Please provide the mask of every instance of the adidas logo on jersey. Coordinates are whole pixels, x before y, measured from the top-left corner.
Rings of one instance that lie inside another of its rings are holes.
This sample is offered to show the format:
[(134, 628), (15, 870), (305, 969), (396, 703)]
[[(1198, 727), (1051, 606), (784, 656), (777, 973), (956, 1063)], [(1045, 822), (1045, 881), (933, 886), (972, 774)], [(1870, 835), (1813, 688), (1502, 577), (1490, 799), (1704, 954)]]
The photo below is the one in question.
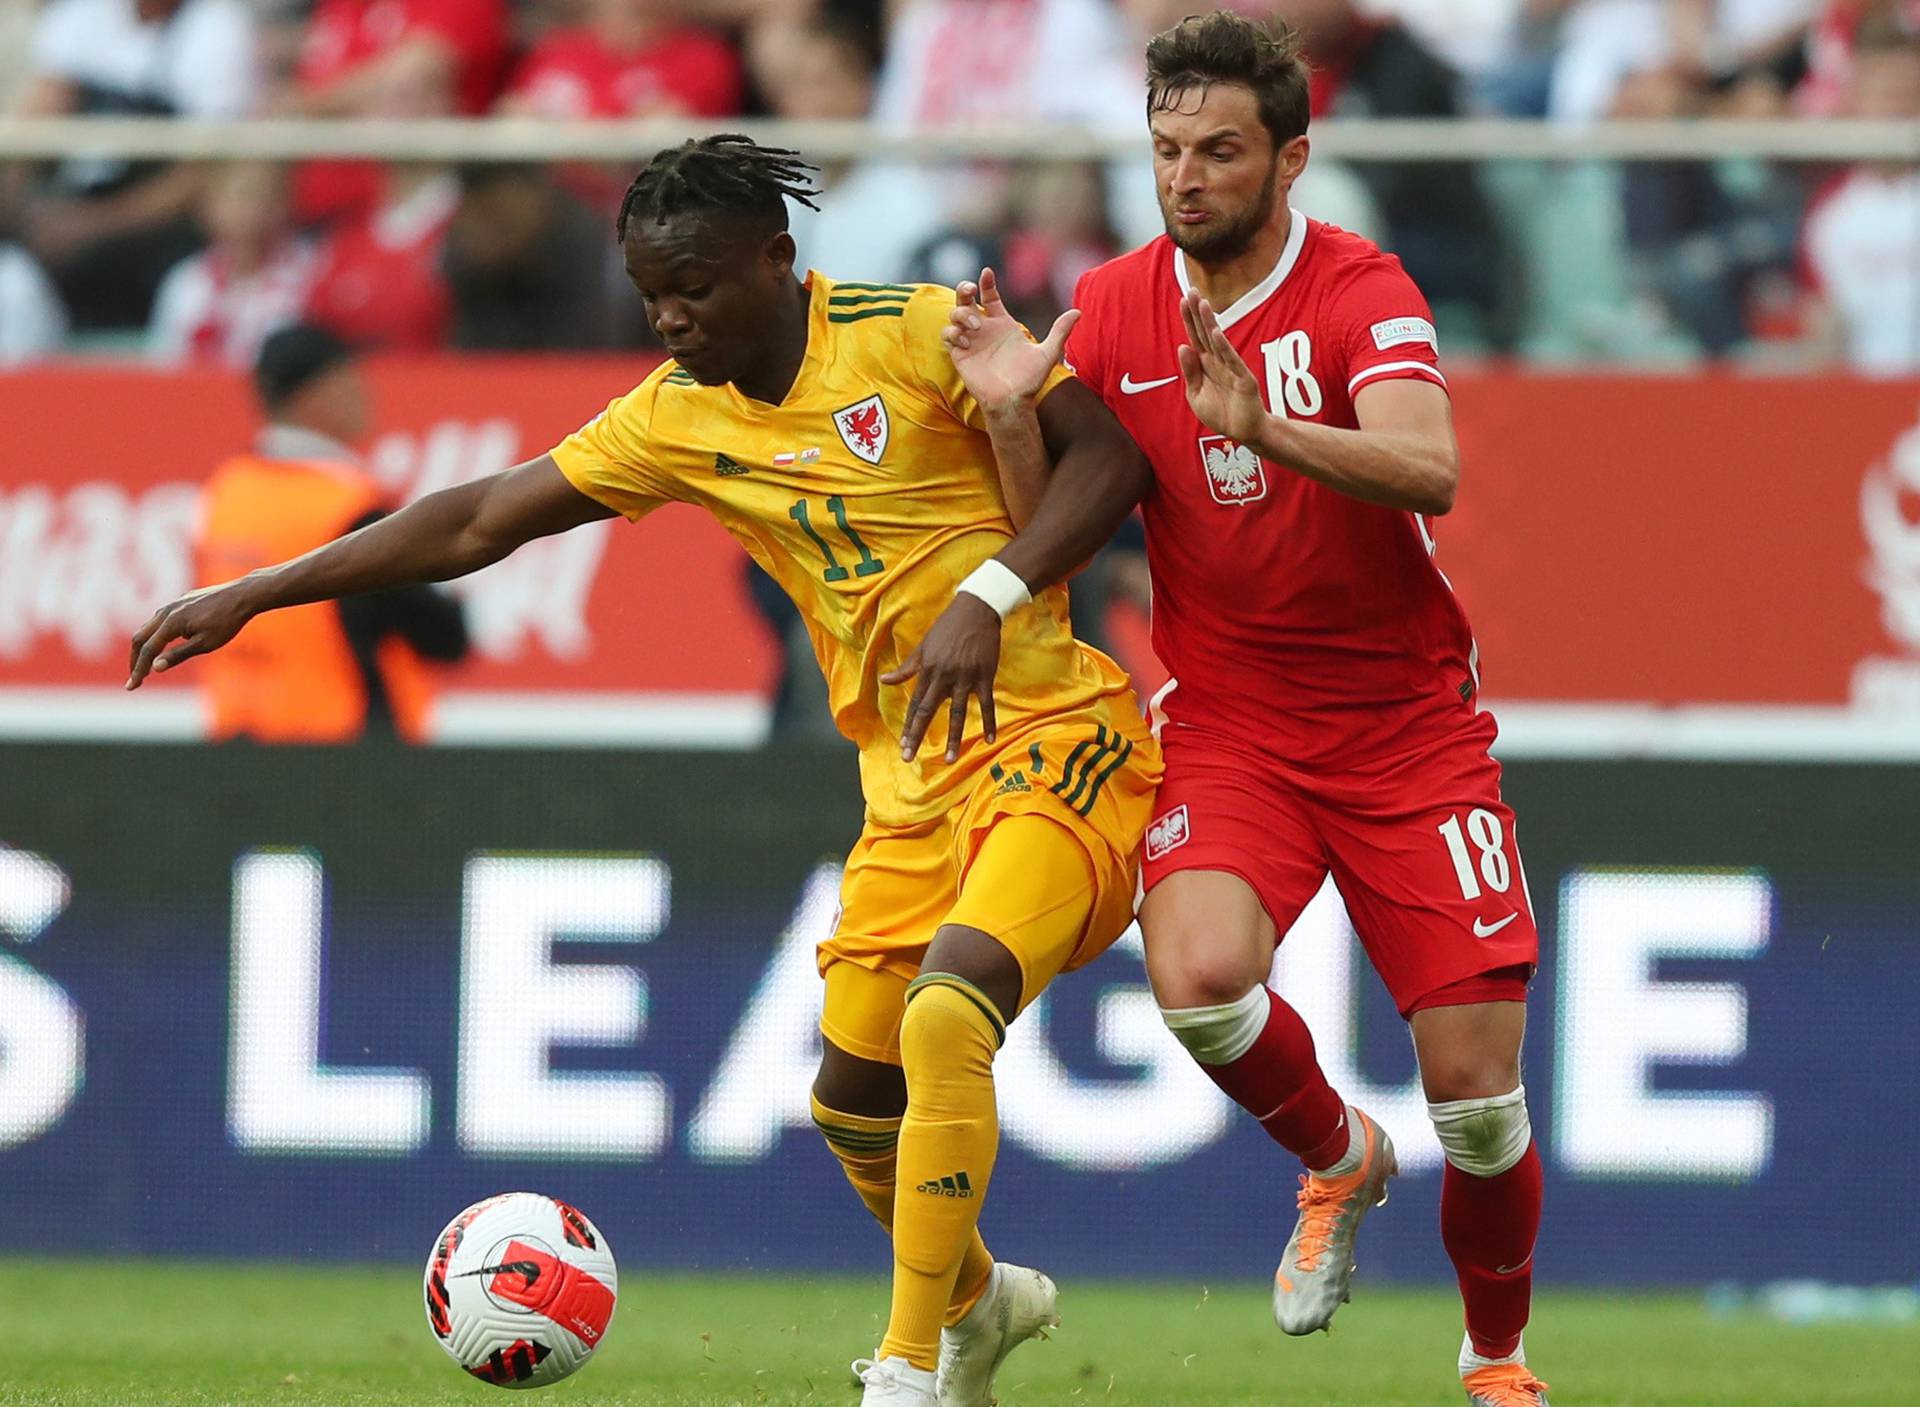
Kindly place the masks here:
[(749, 467), (740, 463), (724, 453), (716, 453), (713, 467), (718, 476), (733, 476), (744, 475), (750, 472)]
[(1003, 795), (1019, 792), (1031, 792), (1033, 789), (1023, 770), (1016, 770), (1010, 774), (1004, 772), (997, 763), (990, 768), (991, 775), (998, 784), (996, 795)]
[(932, 1195), (963, 1198), (969, 1198), (974, 1195), (968, 1175), (964, 1170), (936, 1179), (930, 1179), (917, 1185), (915, 1191)]

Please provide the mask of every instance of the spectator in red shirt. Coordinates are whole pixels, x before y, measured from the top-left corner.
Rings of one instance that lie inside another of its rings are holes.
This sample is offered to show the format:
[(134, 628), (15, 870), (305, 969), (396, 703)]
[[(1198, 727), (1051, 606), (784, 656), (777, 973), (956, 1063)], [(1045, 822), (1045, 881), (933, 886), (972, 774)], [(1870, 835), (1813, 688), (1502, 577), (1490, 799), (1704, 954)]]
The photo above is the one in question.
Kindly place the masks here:
[(744, 85), (741, 61), (733, 46), (716, 33), (688, 22), (683, 0), (588, 0), (586, 25), (555, 30), (537, 41), (517, 70), (499, 107), (503, 113), (561, 119), (666, 116), (723, 117), (741, 112)]
[(383, 199), (371, 214), (337, 228), (321, 249), (318, 275), (307, 308), (307, 318), (359, 347), (414, 351), (433, 350), (446, 345), (453, 315), (451, 297), (439, 267), (447, 230), (460, 200), (457, 180), (438, 168), (390, 167)]
[[(455, 96), (451, 111), (471, 115), (487, 111), (497, 93), (508, 52), (509, 30), (505, 0), (317, 0), (296, 67), (295, 87), (281, 105), (302, 116), (377, 117), (382, 97), (400, 87), (445, 83)], [(379, 196), (378, 168), (368, 163), (312, 162), (300, 169), (294, 206), (303, 223), (364, 214)]]
[[(430, 350), (446, 345), (454, 309), (440, 265), (448, 228), (459, 202), (459, 184), (447, 169), (417, 163), (373, 167), (378, 195), (369, 211), (337, 226), (321, 248), (314, 287), (307, 306), (307, 318), (357, 346), (402, 350)], [(455, 100), (446, 70), (422, 70), (389, 73), (385, 86), (369, 98), (371, 115), (398, 122), (446, 115)]]

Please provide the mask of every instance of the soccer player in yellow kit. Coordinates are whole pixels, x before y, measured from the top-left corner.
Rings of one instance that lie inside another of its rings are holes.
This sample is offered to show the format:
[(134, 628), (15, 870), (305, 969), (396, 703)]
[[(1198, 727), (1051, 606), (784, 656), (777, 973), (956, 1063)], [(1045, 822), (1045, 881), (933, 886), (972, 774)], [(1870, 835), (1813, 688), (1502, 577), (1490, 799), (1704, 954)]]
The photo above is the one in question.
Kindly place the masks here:
[[(956, 299), (950, 289), (796, 279), (784, 199), (810, 197), (798, 159), (738, 137), (713, 137), (658, 154), (629, 190), (618, 221), (627, 267), (672, 358), (545, 457), (434, 495), (320, 550), (164, 606), (134, 637), (129, 685), (223, 644), (260, 611), (473, 572), (533, 539), (618, 513), (636, 520), (669, 500), (705, 506), (782, 585), (806, 618), (840, 730), (858, 746), (867, 822), (846, 866), (841, 920), (822, 948), (824, 1057), (813, 1088), (813, 1118), (862, 1201), (893, 1235), (894, 1286), (886, 1339), (860, 1370), (866, 1407), (987, 1407), (993, 1374), (1008, 1351), (1056, 1320), (1053, 1283), (1037, 1271), (993, 1262), (976, 1227), (998, 1148), (991, 1064), (1009, 1023), (1055, 975), (1097, 957), (1131, 922), (1138, 848), (1162, 766), (1123, 671), (1071, 636), (1062, 581), (1108, 538), (1151, 477), (1143, 457), (1096, 396), (1063, 370), (1049, 371), (1038, 416), (1055, 468), (1044, 496), (1016, 537), (999, 485), (984, 406), (966, 389), (941, 340)], [(1044, 344), (1009, 349), (1011, 380), (1032, 382), (1057, 355), (1064, 324)], [(970, 644), (998, 616), (998, 661)], [(945, 747), (922, 752), (920, 739), (945, 709)]]

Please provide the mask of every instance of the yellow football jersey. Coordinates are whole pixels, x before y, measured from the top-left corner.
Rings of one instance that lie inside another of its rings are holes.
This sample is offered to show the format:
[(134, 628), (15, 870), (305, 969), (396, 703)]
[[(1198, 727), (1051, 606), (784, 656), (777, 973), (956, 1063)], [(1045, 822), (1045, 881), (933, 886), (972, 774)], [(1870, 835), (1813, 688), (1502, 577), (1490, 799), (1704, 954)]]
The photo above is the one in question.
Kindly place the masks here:
[[(780, 584), (803, 615), (826, 680), (837, 727), (860, 748), (863, 789), (871, 818), (885, 825), (930, 820), (957, 804), (993, 755), (1047, 724), (1138, 723), (1128, 679), (1113, 661), (1072, 638), (1064, 587), (1047, 589), (1005, 622), (995, 693), (999, 742), (992, 750), (981, 746), (977, 700), (970, 709), (966, 744), (956, 764), (945, 763), (946, 709), (941, 709), (915, 762), (901, 762), (898, 742), (914, 685), (882, 686), (878, 677), (901, 663), (951, 601), (958, 583), (1013, 536), (979, 405), (969, 396), (940, 339), (955, 296), (945, 287), (840, 282), (812, 273), (808, 346), (797, 379), (780, 405), (757, 402), (729, 385), (704, 387), (670, 360), (551, 454), (577, 489), (635, 521), (668, 500), (706, 507)], [(1048, 389), (1071, 374), (1057, 367)]]

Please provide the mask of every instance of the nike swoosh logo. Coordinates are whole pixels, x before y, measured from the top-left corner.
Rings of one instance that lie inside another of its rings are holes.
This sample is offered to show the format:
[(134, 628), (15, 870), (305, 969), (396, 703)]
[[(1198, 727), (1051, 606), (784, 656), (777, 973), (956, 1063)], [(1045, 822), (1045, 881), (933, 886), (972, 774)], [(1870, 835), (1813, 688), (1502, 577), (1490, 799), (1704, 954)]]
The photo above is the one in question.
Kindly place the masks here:
[(1516, 1273), (1528, 1266), (1533, 1258), (1532, 1252), (1527, 1258), (1512, 1266), (1506, 1266), (1496, 1267), (1494, 1273), (1498, 1275), (1506, 1275)]
[(1476, 916), (1473, 925), (1473, 931), (1476, 937), (1483, 938), (1491, 936), (1516, 920), (1519, 915), (1514, 911), (1498, 922), (1489, 925)]
[(527, 1287), (531, 1287), (541, 1275), (541, 1268), (535, 1260), (508, 1261), (497, 1265), (484, 1266), (472, 1271), (459, 1273), (455, 1278), (464, 1278), (474, 1276), (502, 1274), (517, 1274), (523, 1278)]
[(1131, 377), (1131, 373), (1124, 373), (1120, 382), (1120, 390), (1125, 394), (1137, 394), (1169, 384), (1178, 379), (1177, 375), (1144, 382), (1137, 382)]

